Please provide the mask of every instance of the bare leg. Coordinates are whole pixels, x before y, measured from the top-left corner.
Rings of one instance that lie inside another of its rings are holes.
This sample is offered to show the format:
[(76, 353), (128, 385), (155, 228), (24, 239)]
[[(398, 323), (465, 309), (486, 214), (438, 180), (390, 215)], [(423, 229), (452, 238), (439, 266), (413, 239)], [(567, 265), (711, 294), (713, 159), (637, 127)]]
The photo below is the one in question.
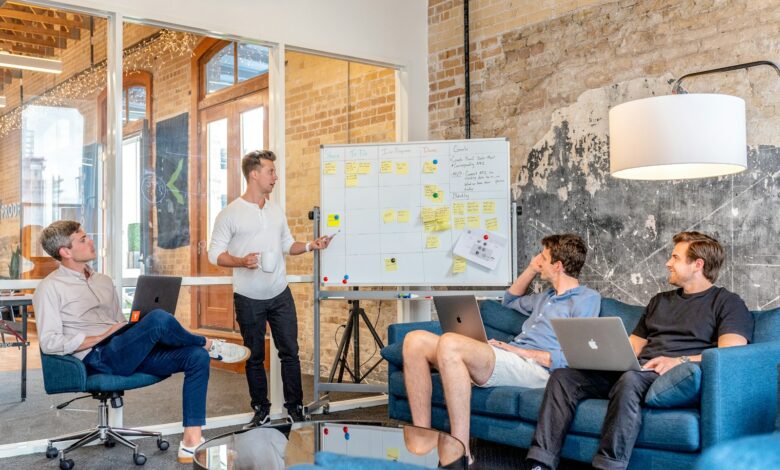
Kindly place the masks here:
[(429, 428), (431, 424), (431, 397), (432, 391), (431, 366), (436, 367), (436, 353), (439, 336), (423, 330), (417, 330), (409, 333), (405, 336), (403, 346), (404, 378), (414, 425)]
[(185, 446), (191, 447), (192, 446), (200, 443), (200, 441), (202, 434), (200, 426), (188, 426), (184, 428), (182, 440)]
[(491, 377), (495, 364), (495, 354), (491, 346), (464, 336), (452, 333), (446, 333), (440, 338), (437, 353), (437, 359), (444, 389), (451, 426), (451, 434), (463, 443), (467, 454), (471, 455), (469, 447), (470, 417), (470, 405), (472, 381), (478, 384), (483, 384)]

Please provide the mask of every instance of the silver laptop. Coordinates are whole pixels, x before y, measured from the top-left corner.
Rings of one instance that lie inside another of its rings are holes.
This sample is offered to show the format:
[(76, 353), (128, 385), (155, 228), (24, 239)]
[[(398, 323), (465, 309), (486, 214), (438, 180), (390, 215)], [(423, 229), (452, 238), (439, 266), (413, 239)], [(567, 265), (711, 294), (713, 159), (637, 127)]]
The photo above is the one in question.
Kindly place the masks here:
[(556, 318), (551, 321), (561, 347), (570, 368), (590, 370), (617, 371), (638, 371), (645, 370), (640, 365), (634, 353), (624, 326), (620, 318), (616, 317), (600, 317), (596, 318)]
[(448, 332), (457, 333), (485, 343), (488, 341), (476, 299), (473, 295), (457, 295), (451, 296), (434, 297), (434, 303), (443, 332)]

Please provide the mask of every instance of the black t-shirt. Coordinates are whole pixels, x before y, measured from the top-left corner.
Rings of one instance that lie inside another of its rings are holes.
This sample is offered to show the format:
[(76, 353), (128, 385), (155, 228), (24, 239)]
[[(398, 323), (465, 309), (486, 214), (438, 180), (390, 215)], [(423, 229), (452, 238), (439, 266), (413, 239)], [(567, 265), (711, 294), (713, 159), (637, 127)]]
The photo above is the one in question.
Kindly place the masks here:
[(754, 325), (753, 317), (740, 297), (724, 288), (714, 286), (697, 294), (684, 294), (682, 288), (658, 294), (651, 299), (632, 334), (648, 340), (639, 357), (640, 363), (659, 356), (675, 357), (697, 355), (706, 349), (717, 347), (719, 336), (730, 333), (741, 335), (751, 342)]

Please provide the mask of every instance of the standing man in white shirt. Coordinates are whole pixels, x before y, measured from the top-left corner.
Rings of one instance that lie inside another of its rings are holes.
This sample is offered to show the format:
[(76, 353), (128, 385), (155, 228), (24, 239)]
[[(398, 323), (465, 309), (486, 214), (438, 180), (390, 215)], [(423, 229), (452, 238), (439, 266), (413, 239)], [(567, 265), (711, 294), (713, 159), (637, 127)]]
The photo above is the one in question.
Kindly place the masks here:
[(267, 150), (257, 150), (243, 156), (241, 168), (247, 184), (245, 193), (233, 201), (217, 215), (208, 252), (210, 263), (233, 268), (234, 308), (244, 343), (252, 352), (246, 364), (246, 373), (254, 415), (247, 428), (263, 425), (268, 422), (271, 404), (268, 398), (268, 388), (264, 365), (266, 322), (270, 325), (272, 336), (280, 356), (284, 398), (288, 416), (295, 421), (303, 420), (301, 373), (297, 337), (297, 317), (293, 297), (287, 284), (284, 254), (297, 255), (329, 246), (330, 238), (326, 236), (306, 243), (295, 241), (291, 235), (285, 216), (280, 206), (268, 200), (278, 178), (275, 169), (276, 154)]

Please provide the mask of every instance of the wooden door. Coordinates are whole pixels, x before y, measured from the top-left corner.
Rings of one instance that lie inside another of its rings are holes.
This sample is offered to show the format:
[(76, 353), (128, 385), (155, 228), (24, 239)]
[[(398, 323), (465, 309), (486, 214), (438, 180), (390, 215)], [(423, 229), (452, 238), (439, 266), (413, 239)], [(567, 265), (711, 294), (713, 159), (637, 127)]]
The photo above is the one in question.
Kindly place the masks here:
[[(241, 169), (241, 157), (250, 151), (268, 147), (268, 96), (267, 89), (249, 95), (203, 109), (199, 113), (198, 129), (201, 160), (199, 185), (198, 230), (199, 234), (196, 273), (201, 276), (231, 276), (231, 269), (213, 265), (209, 262), (207, 253), (214, 221), (219, 212), (243, 192), (245, 185)], [(233, 316), (232, 286), (203, 286), (194, 289), (196, 296), (195, 310), (196, 327), (234, 331), (239, 330)]]

